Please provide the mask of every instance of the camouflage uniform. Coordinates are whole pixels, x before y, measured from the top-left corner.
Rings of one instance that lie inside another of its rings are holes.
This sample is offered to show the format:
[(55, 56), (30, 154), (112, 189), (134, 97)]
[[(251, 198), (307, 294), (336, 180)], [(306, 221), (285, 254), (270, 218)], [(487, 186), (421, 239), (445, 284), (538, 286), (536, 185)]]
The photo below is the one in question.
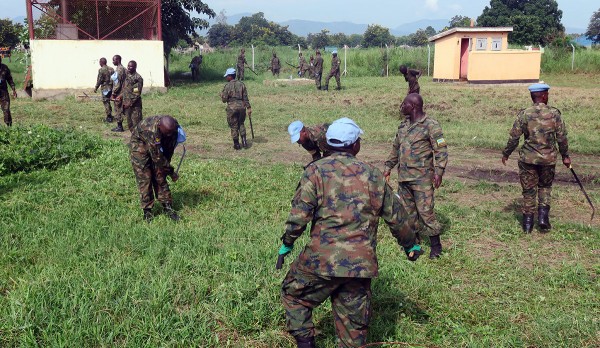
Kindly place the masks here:
[(13, 90), (17, 90), (16, 89), (10, 70), (6, 64), (0, 64), (0, 106), (2, 110), (4, 117), (4, 121), (7, 126), (12, 126), (12, 118), (10, 110), (10, 98), (8, 90), (8, 84)]
[(237, 79), (241, 81), (244, 80), (244, 74), (245, 66), (247, 62), (245, 58), (245, 53), (241, 52), (237, 60), (237, 68), (236, 66)]
[(327, 144), (326, 139), (326, 132), (330, 124), (326, 123), (324, 124), (318, 125), (310, 127), (305, 125), (304, 129), (308, 135), (309, 141), (305, 144), (301, 144), (302, 147), (310, 153), (314, 161), (327, 156), (330, 154), (330, 149)]
[(197, 56), (193, 57), (189, 66), (191, 70), (192, 76), (192, 80), (195, 81), (199, 78), (200, 68), (202, 61), (202, 55)]
[(332, 64), (331, 69), (327, 78), (326, 79), (325, 88), (328, 89), (329, 79), (334, 76), (337, 84), (337, 89), (341, 89), (340, 76), (340, 59), (336, 56), (332, 58)]
[(112, 109), (110, 101), (112, 96), (113, 82), (110, 76), (114, 73), (114, 69), (107, 65), (103, 65), (98, 71), (97, 82), (95, 86), (95, 91), (101, 86), (102, 98), (102, 102), (104, 106), (107, 119), (112, 118)]
[(447, 147), (441, 127), (437, 121), (426, 115), (421, 119), (413, 124), (408, 120), (403, 121), (400, 125), (393, 144), (393, 148), (384, 166), (390, 171), (398, 164), (398, 179), (399, 183), (398, 192), (408, 217), (408, 226), (415, 229), (425, 236), (435, 236), (441, 234), (441, 226), (435, 217), (434, 206), (434, 190), (433, 183), (434, 173), (442, 177), (448, 160)]
[(315, 81), (315, 82), (317, 89), (321, 89), (321, 81), (323, 70), (323, 59), (320, 54), (318, 54), (315, 59), (314, 67)]
[(129, 131), (132, 132), (135, 127), (142, 119), (142, 100), (141, 95), (143, 87), (143, 78), (136, 72), (132, 74), (127, 72), (123, 87), (122, 96), (123, 94), (123, 107), (127, 119)]
[(171, 159), (177, 144), (177, 134), (170, 138), (163, 137), (158, 128), (160, 120), (163, 116), (153, 116), (145, 119), (137, 124), (132, 133), (130, 144), (130, 159), (139, 189), (142, 209), (152, 209), (155, 197), (163, 204), (172, 204), (172, 197), (167, 180), (167, 176), (173, 174), (174, 169), (170, 164)]
[[(117, 80), (113, 80), (113, 93), (112, 91), (113, 98), (122, 95), (124, 82), (126, 77), (127, 71), (123, 65), (120, 64), (115, 67), (116, 79)], [(124, 118), (123, 105), (123, 100), (114, 99), (114, 103), (115, 119), (118, 123), (122, 123)]]
[(271, 69), (273, 76), (277, 75), (279, 77), (281, 65), (280, 67), (280, 61), (278, 57), (273, 57), (271, 60)]
[(236, 80), (230, 80), (224, 87), (221, 93), (222, 102), (227, 103), (226, 111), (228, 124), (231, 130), (231, 136), (234, 141), (238, 141), (240, 134), (244, 139), (246, 136), (246, 131), (244, 123), (246, 116), (246, 109), (251, 107), (248, 97), (247, 90), (243, 82)]
[(412, 93), (416, 93), (419, 94), (420, 92), (420, 87), (418, 81), (419, 76), (420, 78), (421, 72), (413, 69), (409, 69), (408, 68), (407, 73), (404, 77), (406, 82), (408, 82), (409, 86), (408, 92), (407, 95)]
[(285, 309), (287, 330), (295, 337), (306, 338), (315, 336), (315, 328), (311, 318), (313, 309), (330, 297), (335, 321), (335, 326), (340, 347), (358, 347), (365, 344), (371, 312), (371, 278), (378, 276), (378, 265), (376, 252), (379, 217), (384, 219), (399, 244), (407, 249), (415, 244), (414, 232), (403, 227), (405, 211), (378, 169), (359, 160), (350, 154), (334, 151), (330, 156), (307, 165), (292, 201), (291, 211), (286, 224), (286, 230), (282, 238), (284, 245), (292, 245), (304, 231), (308, 223), (312, 221), (309, 242), (293, 263), (282, 284), (281, 297)]
[(305, 59), (303, 55), (299, 56), (299, 76), (303, 77), (305, 73), (308, 69), (306, 60)]
[(508, 158), (518, 145), (520, 136), (524, 135), (524, 143), (519, 152), (519, 172), (523, 198), (522, 214), (533, 214), (536, 206), (535, 198), (537, 193), (539, 206), (550, 207), (552, 182), (554, 178), (557, 153), (556, 143), (558, 143), (558, 150), (563, 158), (569, 157), (566, 125), (562, 121), (560, 111), (543, 103), (537, 103), (519, 113), (510, 132), (510, 136), (506, 147), (503, 151), (503, 156)]

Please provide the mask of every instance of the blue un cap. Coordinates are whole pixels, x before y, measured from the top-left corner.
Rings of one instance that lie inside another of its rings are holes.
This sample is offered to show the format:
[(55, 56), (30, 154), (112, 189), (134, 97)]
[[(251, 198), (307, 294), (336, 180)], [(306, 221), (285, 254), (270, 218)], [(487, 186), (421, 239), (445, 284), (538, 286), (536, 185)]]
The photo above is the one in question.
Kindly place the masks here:
[(547, 91), (551, 88), (550, 87), (548, 84), (542, 83), (537, 83), (530, 85), (528, 88), (530, 92), (540, 92)]
[(290, 136), (291, 143), (297, 143), (300, 138), (300, 134), (301, 130), (305, 127), (301, 121), (293, 121), (288, 127), (288, 132)]
[(226, 71), (224, 76), (222, 77), (227, 77), (228, 75), (232, 75), (236, 73), (236, 70), (233, 68), (228, 68)]
[(182, 143), (186, 141), (186, 134), (182, 127), (180, 126), (178, 127), (177, 142), (178, 144)]
[(349, 118), (345, 117), (337, 120), (332, 123), (329, 127), (326, 133), (326, 139), (329, 146), (336, 147), (346, 147), (353, 144), (357, 141), (361, 134), (364, 134), (363, 130), (359, 128), (357, 124)]

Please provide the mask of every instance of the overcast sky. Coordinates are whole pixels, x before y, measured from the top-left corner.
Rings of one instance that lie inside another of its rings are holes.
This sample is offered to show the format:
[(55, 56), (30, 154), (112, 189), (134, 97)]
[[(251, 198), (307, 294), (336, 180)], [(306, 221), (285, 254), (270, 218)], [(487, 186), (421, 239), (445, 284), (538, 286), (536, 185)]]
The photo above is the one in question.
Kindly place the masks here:
[[(278, 22), (294, 19), (310, 20), (327, 22), (338, 21), (347, 21), (362, 24), (379, 24), (389, 28), (394, 28), (402, 24), (416, 21), (422, 19), (448, 19), (458, 14), (475, 18), (481, 14), (484, 7), (489, 4), (490, 0), (373, 0), (367, 1), (359, 0), (215, 0), (204, 0), (217, 14), (224, 9), (228, 15), (243, 13), (250, 13), (263, 12), (267, 19)], [(591, 15), (600, 8), (600, 0), (557, 0), (560, 8), (563, 12), (562, 24), (567, 27), (587, 28)], [(12, 18), (26, 15), (25, 0), (0, 0), (0, 18)]]

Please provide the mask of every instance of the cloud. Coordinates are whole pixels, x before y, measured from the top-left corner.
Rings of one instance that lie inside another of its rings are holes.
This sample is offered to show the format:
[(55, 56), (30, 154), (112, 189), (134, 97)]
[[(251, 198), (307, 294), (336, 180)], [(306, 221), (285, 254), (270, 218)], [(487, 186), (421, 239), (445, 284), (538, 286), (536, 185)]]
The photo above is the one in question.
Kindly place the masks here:
[(438, 0), (426, 0), (425, 2), (425, 6), (429, 9), (435, 11), (437, 11), (439, 8), (438, 4)]

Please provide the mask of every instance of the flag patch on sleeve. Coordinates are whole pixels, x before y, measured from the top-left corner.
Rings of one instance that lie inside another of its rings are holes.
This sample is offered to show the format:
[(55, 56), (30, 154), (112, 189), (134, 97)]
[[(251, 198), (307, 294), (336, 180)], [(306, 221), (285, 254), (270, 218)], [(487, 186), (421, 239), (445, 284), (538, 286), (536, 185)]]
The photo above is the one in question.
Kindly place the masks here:
[(440, 138), (436, 140), (436, 141), (438, 145), (438, 146), (442, 147), (447, 145), (445, 140), (444, 138)]

